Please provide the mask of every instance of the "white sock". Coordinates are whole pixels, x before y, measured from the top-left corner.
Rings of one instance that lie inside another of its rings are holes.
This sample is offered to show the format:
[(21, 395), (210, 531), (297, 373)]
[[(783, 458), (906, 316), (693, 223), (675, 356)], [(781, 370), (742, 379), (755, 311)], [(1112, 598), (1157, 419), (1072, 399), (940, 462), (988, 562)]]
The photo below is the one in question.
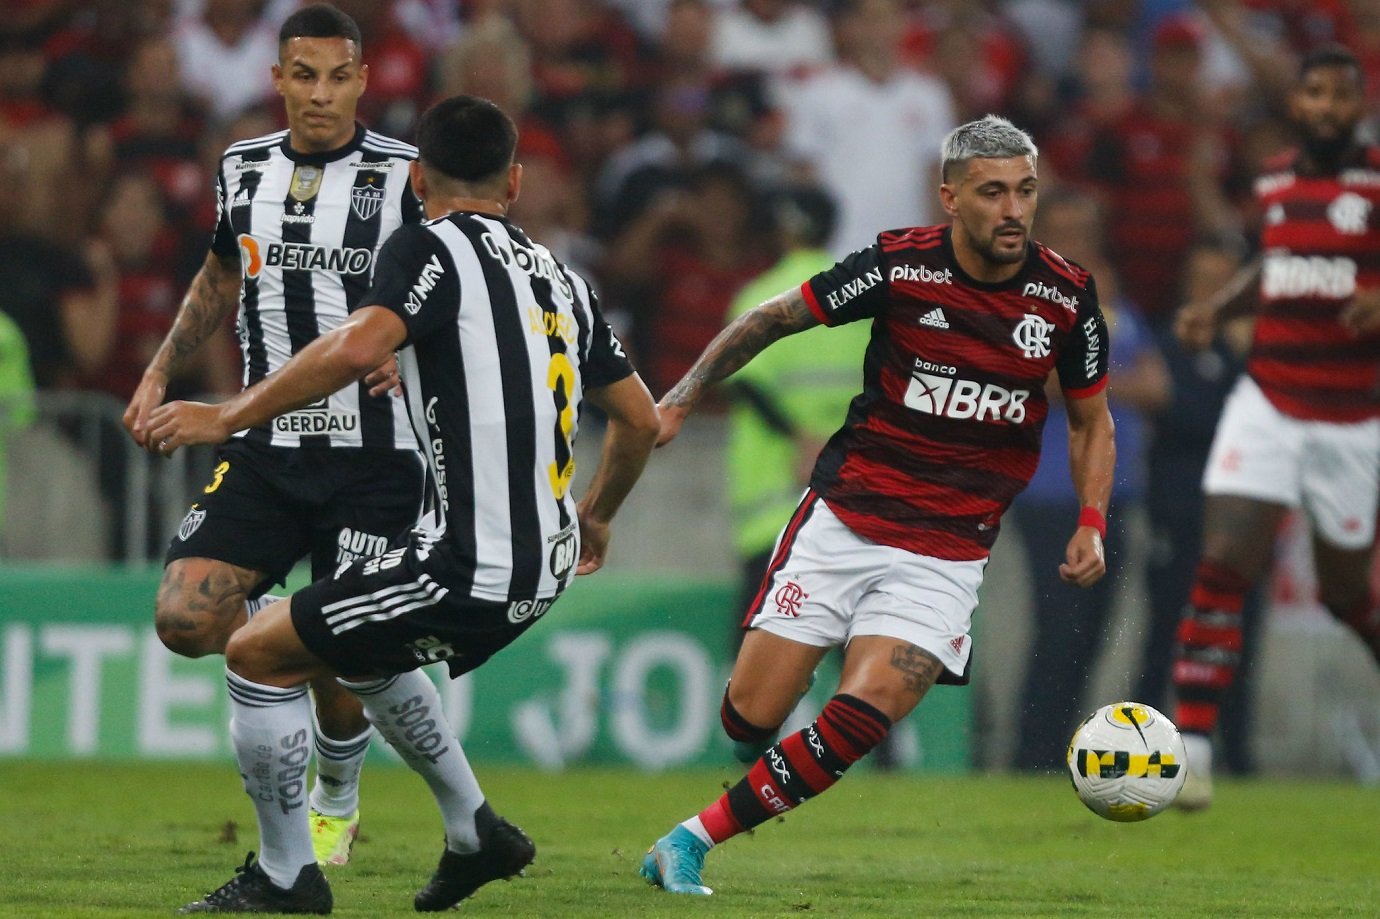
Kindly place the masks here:
[(1212, 747), (1210, 738), (1202, 734), (1185, 732), (1182, 736), (1189, 771), (1205, 776), (1210, 775), (1212, 768)]
[(246, 602), (246, 610), (247, 620), (252, 619), (255, 614), (269, 605), (285, 598), (283, 596), (268, 594), (264, 594), (257, 598)]
[(680, 826), (684, 827), (708, 847), (712, 848), (715, 844), (698, 815), (681, 822)]
[(440, 696), (432, 682), (421, 671), (415, 670), (382, 680), (368, 683), (340, 682), (359, 696), (370, 721), (410, 766), (423, 777), (432, 790), (442, 813), (448, 848), (459, 853), (471, 853), (479, 850), (480, 842), (474, 814), (484, 802), (484, 795), (462, 749), (442, 711)]
[(311, 713), (305, 685), (288, 689), (257, 684), (226, 670), (232, 713), (230, 729), (244, 786), (256, 809), (260, 834), (259, 864), (274, 884), (286, 890), (292, 887), (302, 867), (315, 862), (306, 808), (306, 781), (311, 752)]
[(359, 807), (359, 779), (373, 733), (372, 727), (368, 727), (356, 737), (344, 740), (336, 740), (323, 734), (318, 724), (314, 724), (316, 760), (316, 778), (310, 796), (311, 807), (319, 813), (330, 816), (343, 817), (353, 814)]

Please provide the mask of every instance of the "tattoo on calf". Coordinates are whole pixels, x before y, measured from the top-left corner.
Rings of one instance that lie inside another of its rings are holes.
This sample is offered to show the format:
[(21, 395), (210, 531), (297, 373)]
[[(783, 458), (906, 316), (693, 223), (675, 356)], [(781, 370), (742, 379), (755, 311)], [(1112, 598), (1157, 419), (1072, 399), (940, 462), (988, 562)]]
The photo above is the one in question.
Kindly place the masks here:
[(916, 646), (907, 644), (894, 646), (890, 665), (904, 675), (907, 689), (916, 693), (923, 693), (935, 683), (943, 669), (943, 665), (934, 655)]

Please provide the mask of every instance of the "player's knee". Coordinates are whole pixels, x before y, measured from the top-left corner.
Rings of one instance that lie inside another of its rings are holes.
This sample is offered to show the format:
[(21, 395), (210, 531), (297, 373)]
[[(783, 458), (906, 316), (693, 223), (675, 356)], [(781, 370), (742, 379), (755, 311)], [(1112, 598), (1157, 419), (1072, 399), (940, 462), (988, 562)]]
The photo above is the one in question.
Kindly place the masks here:
[(155, 609), (155, 629), (160, 640), (171, 652), (191, 658), (223, 653), (230, 635), (244, 620), (244, 594), (238, 591), (230, 591), (214, 599), (203, 594), (186, 595), (177, 582), (169, 583), (166, 578), (157, 597)]
[(741, 712), (730, 695), (731, 685), (725, 689), (721, 706), (721, 723), (726, 734), (732, 741), (754, 743), (766, 740), (774, 736), (780, 725), (774, 724), (768, 727), (755, 723)]

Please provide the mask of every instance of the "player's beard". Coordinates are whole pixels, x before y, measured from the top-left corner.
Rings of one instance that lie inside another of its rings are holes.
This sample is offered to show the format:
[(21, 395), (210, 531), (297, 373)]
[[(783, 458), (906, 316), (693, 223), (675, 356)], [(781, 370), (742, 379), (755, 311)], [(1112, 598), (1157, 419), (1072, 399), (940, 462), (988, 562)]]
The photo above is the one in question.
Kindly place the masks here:
[[(1026, 229), (1023, 225), (1017, 222), (1006, 222), (995, 228), (989, 238), (983, 243), (973, 240), (974, 247), (983, 258), (993, 264), (1002, 265), (1008, 265), (1020, 262), (1026, 257), (1026, 243), (1028, 236)], [(1010, 251), (1004, 251), (998, 248), (998, 234), (1008, 229), (1019, 229), (1023, 235), (1021, 244), (1017, 249)]]
[(1310, 130), (1300, 131), (1303, 148), (1309, 158), (1322, 169), (1333, 172), (1355, 145), (1355, 132), (1354, 127), (1348, 130), (1339, 130), (1336, 134), (1329, 136), (1321, 136)]

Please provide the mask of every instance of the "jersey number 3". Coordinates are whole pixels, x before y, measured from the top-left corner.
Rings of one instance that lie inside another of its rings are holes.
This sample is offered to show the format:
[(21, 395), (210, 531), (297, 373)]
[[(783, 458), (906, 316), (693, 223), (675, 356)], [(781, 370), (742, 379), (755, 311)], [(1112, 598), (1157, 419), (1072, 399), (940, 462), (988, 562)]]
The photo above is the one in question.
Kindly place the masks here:
[(557, 500), (563, 499), (568, 491), (575, 471), (572, 440), (575, 416), (572, 400), (575, 381), (574, 367), (565, 353), (559, 352), (552, 355), (547, 377), (547, 385), (551, 389), (557, 410), (556, 453), (555, 462), (548, 465), (548, 474), (553, 493)]

